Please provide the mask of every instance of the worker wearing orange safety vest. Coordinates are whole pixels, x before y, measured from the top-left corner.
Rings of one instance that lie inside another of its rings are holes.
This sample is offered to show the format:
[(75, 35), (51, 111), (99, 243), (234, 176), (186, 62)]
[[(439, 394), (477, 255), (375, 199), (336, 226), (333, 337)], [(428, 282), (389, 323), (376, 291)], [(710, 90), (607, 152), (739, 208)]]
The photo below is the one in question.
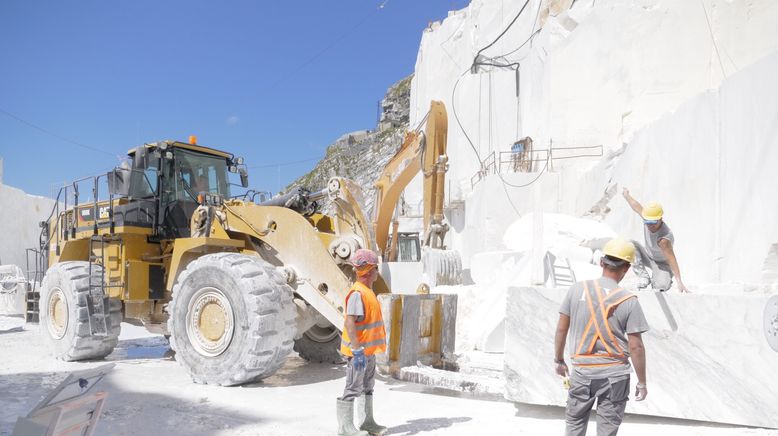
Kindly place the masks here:
[[(649, 327), (637, 298), (618, 285), (635, 259), (635, 247), (631, 242), (621, 239), (612, 239), (605, 245), (600, 263), (603, 269), (602, 278), (575, 284), (568, 291), (559, 310), (560, 314), (555, 337), (555, 361), (556, 373), (563, 377), (569, 377), (569, 388), (566, 412), (566, 436), (585, 435), (591, 409), (597, 400), (597, 435), (616, 435), (624, 414), (630, 388), (631, 360), (637, 374), (636, 401), (642, 401), (647, 396), (645, 353), (641, 333), (648, 331)], [(563, 355), (569, 331), (571, 340), (569, 348), (573, 370), (569, 371)]]
[[(373, 389), (375, 381), (376, 358), (374, 354), (386, 351), (386, 335), (380, 306), (377, 298), (371, 288), (378, 276), (377, 266), (378, 259), (375, 253), (366, 249), (359, 249), (353, 255), (351, 261), (357, 278), (346, 298), (346, 317), (342, 334), (341, 353), (348, 358), (346, 385), (343, 396), (337, 399), (338, 435), (347, 436), (383, 435), (387, 428), (376, 423), (373, 417)], [(355, 398), (357, 403), (359, 430), (353, 424)]]

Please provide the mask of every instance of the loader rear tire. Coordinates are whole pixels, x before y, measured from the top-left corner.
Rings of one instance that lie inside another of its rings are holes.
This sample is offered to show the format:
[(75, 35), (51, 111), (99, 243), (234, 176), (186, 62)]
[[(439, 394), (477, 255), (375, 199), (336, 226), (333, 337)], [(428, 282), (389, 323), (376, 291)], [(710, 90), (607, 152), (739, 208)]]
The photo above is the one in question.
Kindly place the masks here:
[(294, 349), (300, 357), (307, 361), (317, 363), (326, 363), (339, 364), (345, 361), (340, 352), (341, 337), (337, 328), (331, 325), (324, 327), (314, 325), (299, 338), (295, 340)]
[[(91, 334), (90, 317), (87, 307), (87, 297), (90, 293), (89, 284), (89, 263), (84, 261), (69, 261), (56, 264), (48, 270), (41, 285), (40, 298), (40, 330), (53, 349), (55, 357), (67, 361), (103, 358), (112, 352), (118, 342), (122, 318), (122, 302), (117, 299), (109, 299), (106, 323), (109, 333), (105, 336), (96, 336)], [(101, 266), (92, 264), (92, 283), (99, 283), (103, 271)], [(92, 322), (101, 322), (102, 314), (92, 314)]]
[(169, 314), (168, 329), (171, 335), (171, 348), (176, 352), (176, 359), (189, 373), (196, 383), (229, 386), (253, 382), (270, 376), (282, 366), (292, 349), (296, 328), (295, 319), (296, 313), (292, 290), (277, 269), (260, 258), (234, 253), (218, 253), (203, 256), (190, 263), (179, 276), (173, 288), (173, 297), (168, 309)]

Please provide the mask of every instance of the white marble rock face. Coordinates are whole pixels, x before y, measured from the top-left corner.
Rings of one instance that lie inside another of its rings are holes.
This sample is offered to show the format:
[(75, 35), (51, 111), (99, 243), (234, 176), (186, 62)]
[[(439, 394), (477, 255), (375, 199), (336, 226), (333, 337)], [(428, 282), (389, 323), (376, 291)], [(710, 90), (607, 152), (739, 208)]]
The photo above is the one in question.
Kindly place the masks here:
[[(778, 353), (770, 348), (765, 336), (763, 324), (763, 311), (771, 294), (760, 293), (727, 295), (662, 293), (646, 291), (637, 294), (652, 330), (643, 335), (647, 358), (648, 398), (642, 402), (628, 401), (627, 413), (641, 414), (773, 428), (778, 428)], [(505, 358), (506, 398), (513, 401), (536, 404), (565, 406), (567, 393), (559, 377), (554, 374), (553, 345), (559, 305), (567, 289), (513, 287), (508, 290)], [(637, 381), (633, 372), (631, 393)], [(668, 307), (674, 322), (665, 314)], [(570, 351), (566, 350), (568, 366)]]

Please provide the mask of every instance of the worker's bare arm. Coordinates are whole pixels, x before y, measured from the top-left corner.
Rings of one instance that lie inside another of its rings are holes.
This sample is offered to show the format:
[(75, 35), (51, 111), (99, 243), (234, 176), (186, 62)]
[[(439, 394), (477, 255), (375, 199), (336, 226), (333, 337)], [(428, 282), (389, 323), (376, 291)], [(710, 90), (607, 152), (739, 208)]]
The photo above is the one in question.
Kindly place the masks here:
[(672, 244), (668, 239), (660, 239), (658, 244), (668, 262), (671, 269), (677, 282), (678, 288), (680, 292), (689, 292), (689, 291), (684, 284), (681, 275), (680, 269), (673, 249)]
[[(567, 376), (568, 371), (565, 363), (564, 362), (564, 350), (566, 343), (566, 339), (570, 323), (570, 316), (560, 313), (555, 336), (555, 361), (557, 362), (556, 369), (557, 374), (563, 376)], [(560, 365), (559, 362), (563, 362)]]
[(641, 333), (635, 333), (631, 334), (628, 334), (628, 341), (632, 363), (635, 369), (637, 375), (638, 381), (636, 396), (636, 401), (642, 401), (647, 396), (646, 379), (646, 361), (645, 348), (643, 342)]
[(631, 196), (627, 188), (623, 188), (623, 192), (622, 193), (625, 199), (633, 210), (638, 214), (642, 216), (642, 212), (643, 208), (641, 204)]
[(357, 316), (351, 315), (347, 315), (345, 321), (344, 325), (347, 332), (348, 336), (351, 341), (350, 347), (353, 349), (358, 349), (361, 345), (358, 339), (356, 327)]

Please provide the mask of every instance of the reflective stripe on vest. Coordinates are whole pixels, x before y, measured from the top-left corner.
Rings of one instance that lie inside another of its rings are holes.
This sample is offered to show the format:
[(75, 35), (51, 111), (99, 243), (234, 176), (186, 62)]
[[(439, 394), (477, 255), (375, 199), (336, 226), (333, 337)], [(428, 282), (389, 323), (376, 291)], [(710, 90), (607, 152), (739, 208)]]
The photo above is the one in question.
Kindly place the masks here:
[[(360, 344), (365, 350), (365, 355), (371, 355), (386, 351), (386, 335), (380, 305), (377, 298), (371, 289), (357, 281), (352, 287), (346, 298), (346, 305), (352, 293), (358, 291), (361, 297), (365, 312), (364, 320), (356, 323), (357, 338)], [(343, 355), (348, 356), (353, 356), (350, 345), (350, 339), (344, 325), (340, 350)]]
[[(594, 286), (590, 286), (588, 282), (583, 282), (583, 291), (590, 315), (588, 322), (580, 339), (577, 349), (572, 357), (573, 364), (578, 366), (587, 367), (607, 366), (628, 363), (628, 359), (612, 332), (608, 318), (618, 305), (636, 296), (620, 288), (613, 289), (606, 295), (600, 287), (599, 282), (594, 280)], [(599, 341), (605, 349), (605, 353), (601, 352), (594, 353), (595, 344)]]

